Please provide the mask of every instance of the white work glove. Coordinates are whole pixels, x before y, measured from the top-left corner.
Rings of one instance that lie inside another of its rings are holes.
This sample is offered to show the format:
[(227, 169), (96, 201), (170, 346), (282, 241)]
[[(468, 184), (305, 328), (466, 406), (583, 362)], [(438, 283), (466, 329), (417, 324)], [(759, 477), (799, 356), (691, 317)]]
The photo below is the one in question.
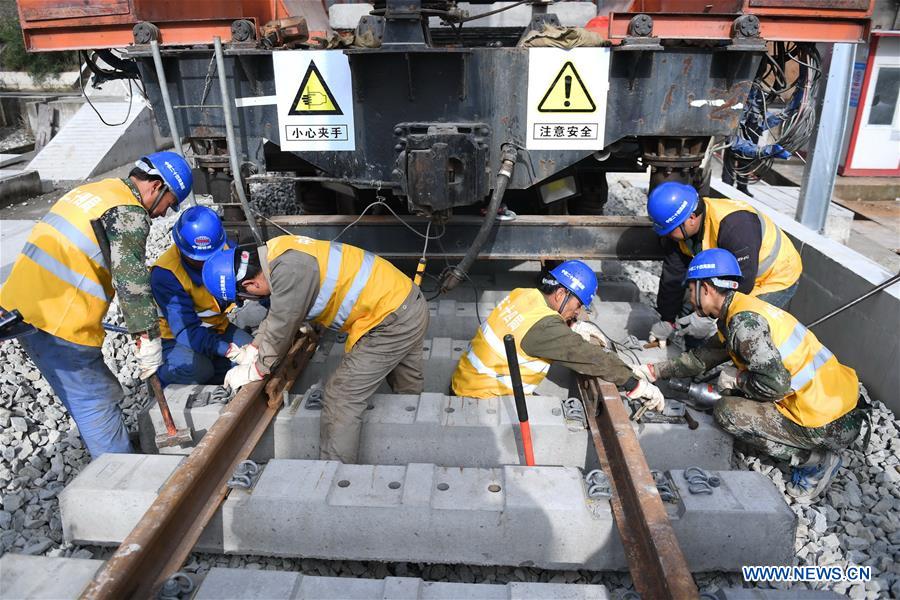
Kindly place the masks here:
[(665, 321), (659, 321), (651, 327), (648, 341), (651, 343), (655, 341), (659, 343), (659, 347), (665, 349), (668, 340), (675, 332), (675, 324)]
[(139, 376), (141, 380), (146, 380), (155, 374), (163, 362), (162, 351), (162, 339), (158, 337), (151, 340), (146, 335), (142, 335), (137, 340), (137, 357), (139, 361), (140, 372)]
[(582, 337), (586, 342), (606, 348), (607, 344), (606, 338), (598, 326), (591, 322), (587, 321), (576, 321), (571, 327), (572, 331)]
[(255, 363), (245, 365), (238, 365), (230, 369), (226, 374), (224, 380), (224, 387), (234, 391), (251, 382), (258, 381), (264, 377), (258, 370)]
[(635, 378), (652, 383), (656, 381), (657, 377), (655, 369), (652, 364), (639, 364), (637, 365), (630, 365), (635, 377)]
[(657, 412), (662, 412), (665, 407), (665, 399), (661, 391), (654, 385), (643, 379), (638, 379), (638, 383), (632, 391), (626, 392), (626, 396), (631, 399), (638, 399), (650, 410)]
[(675, 335), (679, 337), (690, 337), (702, 340), (709, 338), (717, 332), (717, 322), (715, 318), (701, 316), (695, 312), (677, 320)]
[(720, 373), (716, 385), (717, 389), (720, 393), (729, 390), (739, 390), (740, 371), (735, 366), (726, 366)]
[(259, 353), (258, 347), (251, 343), (244, 346), (239, 346), (231, 342), (225, 355), (232, 363), (239, 365), (245, 365), (255, 363)]

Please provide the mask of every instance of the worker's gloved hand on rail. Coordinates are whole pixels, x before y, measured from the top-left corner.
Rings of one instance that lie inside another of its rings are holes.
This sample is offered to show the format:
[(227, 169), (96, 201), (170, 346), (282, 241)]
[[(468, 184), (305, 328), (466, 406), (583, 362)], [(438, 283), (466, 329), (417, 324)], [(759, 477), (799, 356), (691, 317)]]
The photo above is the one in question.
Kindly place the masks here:
[(576, 321), (571, 327), (572, 331), (576, 333), (587, 342), (593, 344), (603, 347), (607, 347), (607, 342), (605, 336), (598, 326), (591, 322), (587, 321)]
[(665, 407), (665, 399), (661, 391), (653, 384), (643, 379), (637, 379), (637, 385), (630, 391), (626, 392), (626, 396), (631, 399), (638, 399), (650, 410), (657, 412), (662, 412)]
[(251, 382), (260, 380), (264, 377), (258, 370), (255, 363), (244, 365), (238, 365), (232, 368), (226, 373), (224, 381), (224, 387), (234, 391)]
[(665, 321), (659, 321), (651, 327), (648, 341), (651, 343), (658, 342), (660, 348), (665, 348), (668, 340), (675, 332), (675, 324)]
[(239, 346), (231, 342), (225, 355), (231, 362), (240, 365), (252, 364), (256, 362), (259, 352), (257, 347), (251, 343), (244, 346)]
[(690, 314), (677, 320), (675, 326), (675, 335), (679, 337), (691, 337), (700, 340), (704, 340), (715, 334), (717, 330), (717, 322), (715, 318), (701, 316), (694, 311)]
[(137, 338), (137, 355), (139, 362), (140, 373), (139, 376), (141, 380), (147, 380), (154, 375), (163, 362), (162, 349), (162, 340), (159, 336), (151, 340), (147, 335), (143, 335)]
[(640, 364), (636, 365), (630, 365), (634, 374), (635, 378), (652, 383), (657, 380), (656, 372), (652, 364)]
[(735, 366), (726, 366), (721, 372), (717, 380), (716, 387), (719, 392), (725, 392), (729, 390), (739, 390), (740, 371)]

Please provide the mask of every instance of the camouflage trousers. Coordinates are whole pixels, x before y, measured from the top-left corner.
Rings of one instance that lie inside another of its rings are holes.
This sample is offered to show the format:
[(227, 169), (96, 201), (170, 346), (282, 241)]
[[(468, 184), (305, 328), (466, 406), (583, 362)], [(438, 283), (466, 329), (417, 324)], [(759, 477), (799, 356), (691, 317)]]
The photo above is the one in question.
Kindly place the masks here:
[(735, 396), (724, 396), (715, 404), (714, 415), (716, 422), (738, 442), (755, 451), (762, 452), (778, 460), (803, 462), (809, 458), (809, 450), (824, 450), (839, 451), (851, 445), (858, 436), (865, 417), (864, 411), (859, 407), (823, 426), (812, 428), (801, 426), (782, 415), (776, 408), (774, 402), (763, 402)]

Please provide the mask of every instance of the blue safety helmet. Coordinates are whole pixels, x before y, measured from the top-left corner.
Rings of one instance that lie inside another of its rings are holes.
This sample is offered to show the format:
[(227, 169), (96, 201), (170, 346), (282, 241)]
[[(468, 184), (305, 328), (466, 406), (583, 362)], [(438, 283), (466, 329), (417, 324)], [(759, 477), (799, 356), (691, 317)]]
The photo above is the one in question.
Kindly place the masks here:
[(649, 193), (647, 209), (653, 224), (654, 231), (661, 236), (667, 235), (685, 222), (696, 209), (699, 203), (699, 196), (697, 192), (692, 186), (676, 182), (666, 182), (657, 186)]
[(213, 209), (203, 206), (192, 206), (182, 212), (173, 228), (172, 233), (175, 244), (183, 256), (199, 261), (205, 261), (214, 253), (222, 248), (226, 242), (226, 235), (220, 219)]
[(742, 273), (738, 261), (732, 253), (727, 250), (719, 248), (712, 248), (698, 253), (692, 260), (689, 265), (685, 281), (698, 280), (711, 280), (714, 285), (724, 288), (737, 289), (738, 285), (737, 281), (720, 279), (724, 277), (742, 278)]
[(192, 188), (193, 178), (191, 168), (185, 159), (177, 153), (170, 151), (165, 151), (148, 155), (138, 160), (134, 165), (148, 174), (161, 177), (167, 188), (175, 195), (178, 205), (187, 198)]
[(208, 257), (203, 266), (202, 273), (202, 279), (205, 287), (216, 299), (221, 304), (229, 304), (235, 301), (237, 296), (237, 282), (240, 278), (235, 275), (234, 263), (235, 248), (220, 249)]
[(570, 260), (562, 263), (550, 271), (550, 275), (559, 283), (575, 295), (584, 307), (589, 307), (597, 290), (598, 284), (597, 277), (591, 268), (583, 262), (578, 260)]

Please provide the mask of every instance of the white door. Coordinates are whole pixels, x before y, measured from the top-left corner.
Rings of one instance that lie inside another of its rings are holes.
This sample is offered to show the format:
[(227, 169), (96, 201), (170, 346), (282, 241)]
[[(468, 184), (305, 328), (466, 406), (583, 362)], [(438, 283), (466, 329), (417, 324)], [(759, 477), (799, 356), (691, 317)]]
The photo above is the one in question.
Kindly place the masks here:
[(900, 36), (879, 36), (875, 55), (865, 97), (861, 104), (862, 114), (856, 134), (855, 150), (847, 167), (854, 170), (858, 169), (888, 171), (900, 169), (900, 103), (897, 98), (900, 94)]

